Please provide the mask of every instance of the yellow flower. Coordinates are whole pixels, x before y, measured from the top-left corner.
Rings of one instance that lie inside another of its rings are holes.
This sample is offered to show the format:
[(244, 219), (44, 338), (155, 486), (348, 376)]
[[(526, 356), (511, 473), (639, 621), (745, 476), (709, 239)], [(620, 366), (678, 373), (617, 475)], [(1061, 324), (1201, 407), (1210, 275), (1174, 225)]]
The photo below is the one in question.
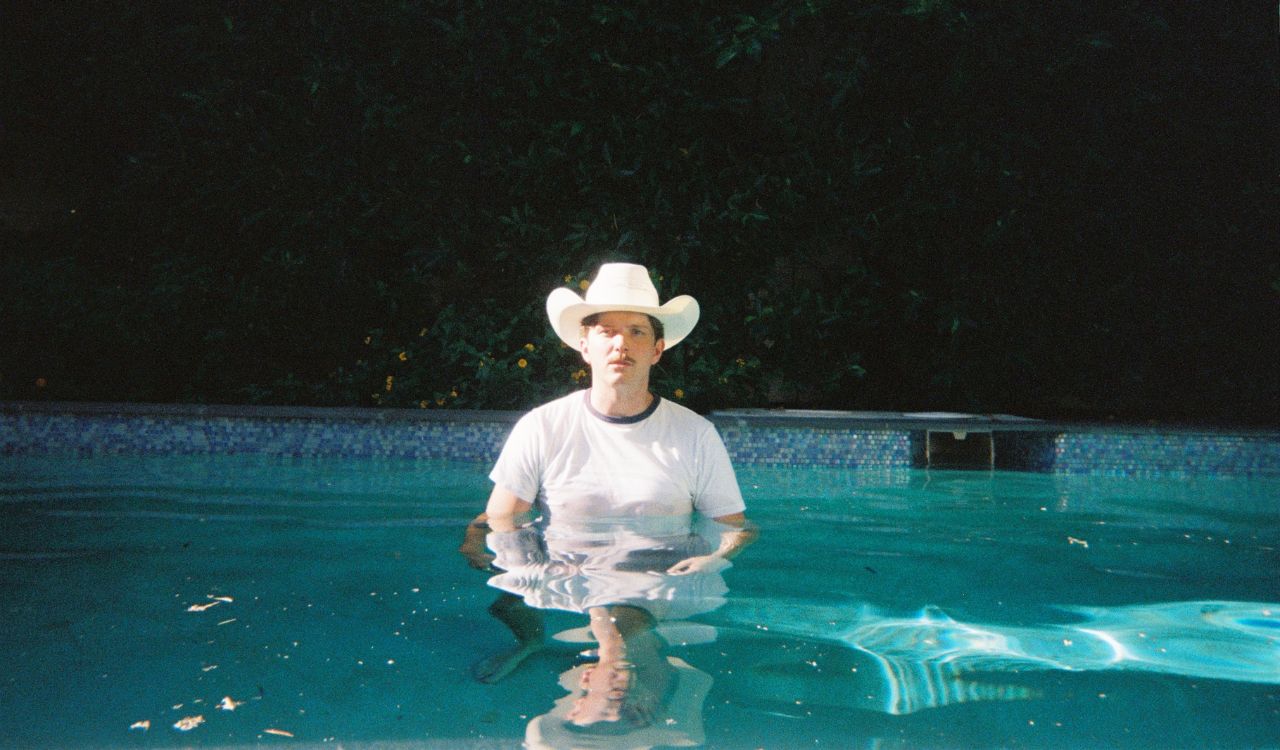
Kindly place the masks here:
[(366, 336), (364, 339), (364, 344), (368, 346), (371, 342), (371, 336)]
[(564, 281), (566, 284), (571, 283), (572, 283), (573, 279), (573, 276), (571, 275), (566, 274), (564, 277)]
[(525, 358), (520, 358), (516, 363), (518, 367), (522, 369), (528, 367), (528, 362)]
[(422, 400), (418, 403), (419, 408), (424, 408), (422, 409), (428, 408), (428, 403), (426, 400)]
[(589, 288), (591, 282), (585, 279), (581, 281), (580, 280), (579, 285), (580, 289), (584, 291)]
[(535, 344), (531, 343), (527, 343), (524, 347), (527, 351), (532, 352), (536, 350)]
[(392, 375), (387, 375), (385, 383), (385, 389), (388, 393), (392, 390), (393, 386), (393, 381), (394, 379)]
[(445, 399), (443, 398), (440, 398), (436, 399), (436, 404), (440, 406), (444, 406), (445, 404)]
[(458, 392), (456, 388), (452, 388), (450, 393), (450, 397), (457, 398), (458, 396)]
[(683, 390), (677, 387), (674, 392), (674, 396), (678, 399), (683, 399), (685, 394)]
[(401, 351), (398, 355), (398, 359), (402, 362), (407, 361), (408, 357), (406, 351)]
[(426, 334), (429, 328), (423, 327), (420, 331), (418, 335), (420, 337), (424, 337)]
[(579, 381), (587, 375), (585, 369), (579, 369), (578, 371), (574, 372), (571, 376), (575, 382)]
[(742, 358), (738, 358), (736, 361), (737, 365), (741, 368), (746, 366), (746, 361)]

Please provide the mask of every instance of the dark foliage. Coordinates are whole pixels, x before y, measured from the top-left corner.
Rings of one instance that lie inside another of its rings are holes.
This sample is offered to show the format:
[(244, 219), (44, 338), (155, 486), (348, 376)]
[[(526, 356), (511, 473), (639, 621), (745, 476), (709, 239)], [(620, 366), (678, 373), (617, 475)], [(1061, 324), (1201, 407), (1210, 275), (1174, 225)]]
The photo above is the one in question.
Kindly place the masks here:
[(727, 15), (717, 3), (482, 2), (102, 3), (30, 3), (7, 12), (0, 105), (0, 314), (6, 339), (0, 364), (0, 398), (522, 408), (576, 385), (580, 363), (553, 338), (540, 311), (551, 287), (581, 282), (603, 260), (637, 260), (654, 269), (662, 294), (693, 293), (705, 316), (695, 336), (665, 357), (658, 387), (699, 409), (752, 405), (1022, 413), (1039, 417), (1265, 423), (1280, 422), (1280, 272), (1276, 138), (1280, 103), (1274, 15), (1241, 3), (1078, 2), (1062, 3), (755, 1)]

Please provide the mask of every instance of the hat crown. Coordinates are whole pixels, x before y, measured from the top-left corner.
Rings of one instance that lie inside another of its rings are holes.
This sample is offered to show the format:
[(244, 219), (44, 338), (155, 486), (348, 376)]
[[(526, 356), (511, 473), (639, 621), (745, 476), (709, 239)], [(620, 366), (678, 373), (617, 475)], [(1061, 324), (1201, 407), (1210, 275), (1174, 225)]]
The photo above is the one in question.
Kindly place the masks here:
[(660, 305), (657, 291), (645, 266), (627, 263), (607, 263), (602, 265), (583, 296), (563, 287), (553, 290), (547, 298), (546, 308), (549, 321), (560, 340), (570, 347), (576, 348), (580, 343), (581, 322), (586, 316), (607, 312), (633, 312), (652, 316), (662, 323), (667, 348), (673, 347), (688, 335), (697, 323), (700, 312), (696, 300), (688, 295), (680, 295)]
[(601, 265), (595, 278), (586, 291), (585, 302), (592, 304), (617, 304), (633, 306), (657, 307), (659, 299), (657, 291), (645, 267), (639, 265), (626, 263), (608, 263)]

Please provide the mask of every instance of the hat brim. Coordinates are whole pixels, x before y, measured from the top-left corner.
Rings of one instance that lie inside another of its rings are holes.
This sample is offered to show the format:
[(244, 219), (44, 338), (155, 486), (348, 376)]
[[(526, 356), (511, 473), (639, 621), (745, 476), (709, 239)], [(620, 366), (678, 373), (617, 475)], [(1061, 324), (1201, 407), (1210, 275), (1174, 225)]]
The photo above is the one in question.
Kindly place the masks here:
[(692, 332), (700, 316), (700, 307), (693, 297), (686, 295), (677, 296), (659, 307), (618, 304), (589, 304), (571, 290), (559, 287), (548, 296), (546, 307), (549, 321), (559, 338), (569, 346), (576, 349), (579, 345), (581, 321), (589, 315), (607, 312), (634, 312), (654, 316), (664, 325), (664, 338), (667, 348), (675, 346)]

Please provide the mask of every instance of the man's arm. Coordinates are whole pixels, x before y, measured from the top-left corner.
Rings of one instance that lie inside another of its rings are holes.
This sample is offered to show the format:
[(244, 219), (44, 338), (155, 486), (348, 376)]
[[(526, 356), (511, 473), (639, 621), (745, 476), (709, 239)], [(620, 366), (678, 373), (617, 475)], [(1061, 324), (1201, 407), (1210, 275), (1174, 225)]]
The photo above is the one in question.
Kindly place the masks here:
[(480, 570), (486, 570), (490, 568), (495, 556), (486, 549), (485, 538), (489, 530), (487, 514), (481, 513), (467, 525), (462, 543), (457, 551), (464, 556), (471, 567)]
[(532, 503), (521, 498), (514, 493), (499, 485), (495, 485), (488, 501), (485, 513), (490, 527), (495, 531), (513, 531), (532, 509)]
[(747, 520), (743, 512), (737, 513), (716, 517), (712, 519), (726, 527), (721, 531), (719, 547), (710, 554), (688, 558), (677, 563), (666, 571), (673, 575), (682, 575), (699, 572), (719, 570), (728, 565), (726, 563), (758, 538), (758, 529)]
[(495, 556), (486, 548), (486, 536), (489, 531), (514, 531), (519, 524), (519, 519), (531, 510), (532, 504), (523, 500), (505, 488), (495, 485), (487, 504), (486, 511), (480, 514), (468, 524), (464, 533), (464, 539), (458, 550), (467, 560), (471, 567), (482, 570), (489, 569)]
[(756, 540), (759, 535), (758, 528), (747, 520), (743, 511), (733, 514), (717, 517), (712, 520), (728, 527), (721, 534), (720, 545), (713, 555), (726, 559), (732, 558)]

